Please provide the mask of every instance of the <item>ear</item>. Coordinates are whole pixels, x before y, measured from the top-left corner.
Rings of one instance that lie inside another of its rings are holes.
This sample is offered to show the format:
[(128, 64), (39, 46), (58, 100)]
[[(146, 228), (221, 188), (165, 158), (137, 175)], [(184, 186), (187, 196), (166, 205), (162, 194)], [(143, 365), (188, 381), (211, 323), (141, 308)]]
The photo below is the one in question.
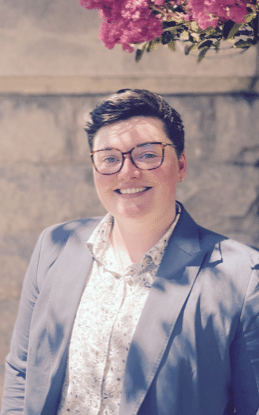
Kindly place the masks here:
[(186, 177), (187, 173), (187, 164), (186, 155), (184, 151), (183, 151), (179, 159), (178, 160), (178, 182), (179, 182), (183, 181)]

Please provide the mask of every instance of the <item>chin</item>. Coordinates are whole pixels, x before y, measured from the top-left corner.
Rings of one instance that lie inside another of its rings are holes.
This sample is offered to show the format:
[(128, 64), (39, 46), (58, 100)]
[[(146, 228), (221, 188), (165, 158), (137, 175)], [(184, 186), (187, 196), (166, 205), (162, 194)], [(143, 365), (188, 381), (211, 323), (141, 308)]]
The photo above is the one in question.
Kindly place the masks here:
[(148, 215), (148, 211), (145, 209), (139, 209), (139, 208), (135, 206), (136, 207), (128, 207), (127, 209), (123, 208), (124, 209), (120, 209), (113, 215), (116, 219), (116, 217), (133, 219), (142, 218)]

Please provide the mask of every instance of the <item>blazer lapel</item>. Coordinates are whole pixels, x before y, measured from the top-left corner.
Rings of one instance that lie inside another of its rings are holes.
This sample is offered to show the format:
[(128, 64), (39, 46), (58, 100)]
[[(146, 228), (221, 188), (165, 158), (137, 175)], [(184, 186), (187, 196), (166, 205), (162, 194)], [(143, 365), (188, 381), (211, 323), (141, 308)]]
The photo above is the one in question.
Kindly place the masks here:
[(153, 380), (167, 346), (169, 339), (173, 334), (178, 317), (188, 297), (200, 268), (204, 255), (200, 248), (198, 237), (198, 227), (183, 208), (183, 212), (170, 240), (162, 261), (151, 289), (137, 326), (129, 352), (125, 373), (124, 384), (119, 415), (126, 414), (133, 415), (137, 413)]
[[(92, 256), (86, 245), (88, 239), (98, 222), (92, 221), (88, 227), (81, 232), (71, 235), (62, 253), (53, 267), (51, 271), (53, 275), (53, 283), (49, 305), (49, 327), (48, 334), (53, 362), (61, 356), (55, 354), (62, 354), (69, 340), (77, 310), (84, 288), (92, 266)], [(61, 338), (64, 348), (59, 347)], [(56, 332), (60, 329), (60, 333)]]
[[(53, 262), (53, 255), (44, 255), (40, 267), (40, 274), (44, 272), (44, 280), (42, 281), (40, 293), (36, 302), (31, 323), (31, 333), (30, 346), (28, 354), (28, 365), (31, 369), (27, 375), (27, 384), (29, 393), (25, 396), (25, 408), (30, 408), (32, 404), (38, 408), (33, 412), (45, 415), (51, 415), (55, 413), (59, 397), (58, 392), (62, 386), (66, 364), (69, 339), (78, 306), (92, 263), (92, 257), (85, 244), (97, 223), (94, 219), (85, 221), (77, 221), (61, 225), (57, 228), (54, 228), (46, 238), (48, 242), (48, 252), (57, 251)], [(37, 400), (33, 400), (30, 396), (36, 396)]]
[[(45, 365), (44, 367), (39, 364), (39, 370), (41, 370), (41, 381), (37, 387), (41, 392), (40, 396), (44, 407), (40, 413), (48, 415), (56, 412), (56, 407), (59, 397), (57, 392), (62, 386), (66, 366), (69, 341), (70, 336), (77, 310), (92, 264), (92, 256), (85, 243), (99, 222), (95, 220), (83, 224), (84, 229), (80, 232), (68, 229), (71, 224), (65, 224), (59, 233), (68, 233), (69, 237), (62, 251), (56, 261), (50, 268), (41, 295), (41, 302), (48, 300), (48, 304), (47, 311), (45, 315), (40, 316), (41, 323), (37, 325), (38, 336), (36, 337), (40, 340), (33, 360), (43, 361)], [(44, 388), (48, 388), (46, 395)], [(45, 308), (40, 307), (41, 310)]]

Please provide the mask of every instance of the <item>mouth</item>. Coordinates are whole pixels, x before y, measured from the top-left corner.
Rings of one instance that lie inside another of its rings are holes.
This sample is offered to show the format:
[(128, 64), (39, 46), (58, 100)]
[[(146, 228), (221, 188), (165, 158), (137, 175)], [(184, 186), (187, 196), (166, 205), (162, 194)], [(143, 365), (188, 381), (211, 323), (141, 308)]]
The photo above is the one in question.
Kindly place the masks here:
[(139, 187), (137, 188), (130, 188), (120, 189), (116, 189), (115, 192), (122, 195), (132, 195), (142, 193), (152, 188), (150, 187)]

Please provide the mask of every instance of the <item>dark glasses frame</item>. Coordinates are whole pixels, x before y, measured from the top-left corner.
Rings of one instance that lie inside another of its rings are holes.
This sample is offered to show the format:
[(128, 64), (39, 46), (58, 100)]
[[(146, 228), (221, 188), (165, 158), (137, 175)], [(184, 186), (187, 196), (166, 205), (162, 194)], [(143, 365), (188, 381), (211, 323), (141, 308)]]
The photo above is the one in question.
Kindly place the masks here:
[[(130, 150), (126, 152), (122, 152), (122, 151), (116, 148), (108, 148), (92, 151), (90, 154), (93, 166), (97, 172), (103, 175), (110, 175), (118, 173), (123, 167), (125, 160), (125, 155), (129, 154), (130, 159), (133, 165), (137, 168), (141, 170), (153, 170), (159, 168), (162, 164), (164, 160), (164, 151), (166, 146), (170, 146), (175, 147), (174, 144), (162, 142), (145, 142), (147, 143), (142, 143), (136, 146), (135, 146)], [(158, 144), (162, 145), (162, 156), (160, 164), (156, 167), (148, 168), (144, 168), (144, 169), (137, 166), (132, 156), (133, 149), (151, 144)], [(94, 162), (94, 154), (102, 151), (106, 151), (107, 150), (115, 150), (120, 152), (122, 156), (122, 160), (119, 169), (114, 172), (110, 173), (103, 173), (98, 170)]]

